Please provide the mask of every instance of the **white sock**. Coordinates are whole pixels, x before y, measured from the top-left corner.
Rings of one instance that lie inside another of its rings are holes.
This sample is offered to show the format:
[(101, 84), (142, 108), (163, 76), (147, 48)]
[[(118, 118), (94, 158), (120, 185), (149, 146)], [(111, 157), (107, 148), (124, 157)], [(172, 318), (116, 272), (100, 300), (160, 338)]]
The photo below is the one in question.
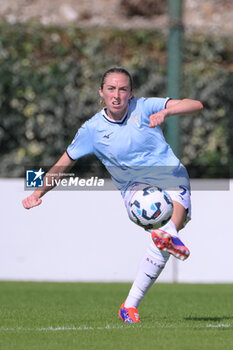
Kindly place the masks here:
[(169, 220), (169, 222), (163, 226), (159, 228), (163, 231), (167, 232), (173, 236), (178, 236), (178, 233), (175, 225), (172, 220)]
[[(164, 259), (167, 257), (165, 256), (170, 256), (170, 254), (162, 251), (157, 248), (152, 240), (151, 239), (150, 247), (149, 245), (148, 252), (151, 254), (155, 256), (157, 256), (158, 259)], [(162, 230), (166, 232), (167, 232), (173, 236), (178, 236), (178, 233), (175, 224), (170, 220), (169, 222), (160, 228)], [(153, 231), (153, 229), (149, 229), (151, 230), (146, 230), (151, 234)]]
[[(142, 260), (135, 280), (131, 288), (127, 298), (125, 302), (125, 307), (132, 307), (137, 308), (142, 300), (149, 289), (154, 283), (159, 276), (166, 264), (170, 256), (170, 254), (159, 249), (155, 245), (152, 240), (151, 243), (147, 251)], [(173, 237), (178, 235), (175, 224), (170, 220), (167, 224), (161, 227), (160, 229), (171, 234)], [(147, 231), (151, 232), (154, 230), (149, 230)]]
[(125, 302), (125, 307), (127, 308), (132, 307), (137, 308), (142, 300), (149, 289), (154, 283), (162, 271), (166, 263), (169, 258), (170, 254), (162, 251), (155, 247), (158, 251), (156, 255), (149, 248), (142, 260), (135, 280), (131, 288), (127, 298)]

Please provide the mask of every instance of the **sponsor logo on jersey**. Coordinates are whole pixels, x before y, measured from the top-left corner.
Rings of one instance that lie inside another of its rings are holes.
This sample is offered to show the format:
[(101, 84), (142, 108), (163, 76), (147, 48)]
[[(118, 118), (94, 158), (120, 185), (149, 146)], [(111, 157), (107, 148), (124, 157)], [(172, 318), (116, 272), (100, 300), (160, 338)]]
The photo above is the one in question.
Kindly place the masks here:
[(104, 135), (103, 138), (109, 139), (109, 138), (113, 133), (112, 131), (111, 133)]

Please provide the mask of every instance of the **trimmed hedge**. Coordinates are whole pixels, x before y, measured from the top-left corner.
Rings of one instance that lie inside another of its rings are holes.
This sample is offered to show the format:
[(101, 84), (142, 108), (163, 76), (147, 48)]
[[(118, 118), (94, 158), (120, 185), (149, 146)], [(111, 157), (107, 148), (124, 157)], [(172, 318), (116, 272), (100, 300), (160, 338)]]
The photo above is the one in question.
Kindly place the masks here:
[[(83, 122), (91, 117), (99, 108), (98, 88), (102, 73), (111, 66), (122, 65), (131, 72), (135, 83), (136, 96), (166, 96), (166, 40), (159, 32), (148, 30), (126, 30), (99, 28), (82, 29), (71, 27), (46, 27), (33, 23), (11, 25), (2, 21), (0, 25), (0, 158), (0, 177), (16, 177), (25, 175), (25, 166), (45, 166), (52, 165), (64, 151), (73, 138), (77, 130)], [(201, 36), (185, 38), (184, 51), (183, 97), (201, 99), (206, 109), (199, 115), (181, 117), (181, 140), (183, 152), (182, 162), (192, 170), (191, 175), (195, 176), (210, 177), (227, 176), (233, 159), (232, 133), (233, 115), (233, 93), (232, 74), (233, 48), (232, 39)], [(105, 175), (105, 169), (93, 156), (79, 161), (80, 175), (94, 172), (97, 176)]]

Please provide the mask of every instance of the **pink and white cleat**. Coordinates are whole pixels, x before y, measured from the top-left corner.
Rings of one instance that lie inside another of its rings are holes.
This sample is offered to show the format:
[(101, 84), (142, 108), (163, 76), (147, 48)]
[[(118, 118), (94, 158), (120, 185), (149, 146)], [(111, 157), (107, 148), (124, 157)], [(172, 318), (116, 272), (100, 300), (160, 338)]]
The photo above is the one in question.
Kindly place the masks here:
[(158, 248), (171, 254), (178, 259), (182, 260), (186, 260), (189, 256), (190, 255), (190, 251), (189, 250), (179, 238), (175, 236), (172, 236), (168, 233), (159, 229), (157, 229), (152, 232), (152, 239), (154, 243), (157, 247)]
[(125, 303), (123, 303), (120, 308), (119, 313), (119, 318), (125, 323), (136, 323), (140, 322), (139, 314), (136, 308), (125, 308)]

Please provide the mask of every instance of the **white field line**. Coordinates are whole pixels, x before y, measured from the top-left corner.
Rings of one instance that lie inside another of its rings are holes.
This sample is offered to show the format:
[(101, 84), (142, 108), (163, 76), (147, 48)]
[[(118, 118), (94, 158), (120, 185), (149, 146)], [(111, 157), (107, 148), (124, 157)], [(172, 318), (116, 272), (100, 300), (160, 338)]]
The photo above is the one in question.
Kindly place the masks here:
[(229, 328), (232, 326), (229, 324), (209, 324), (205, 327), (210, 328)]
[(8, 327), (10, 328), (4, 327), (0, 327), (0, 332), (21, 331), (39, 331), (46, 332), (53, 331), (51, 332), (64, 331), (86, 331), (105, 330), (124, 329), (135, 328), (148, 329), (169, 328), (183, 328), (187, 329), (190, 328), (194, 329), (200, 328), (198, 329), (209, 328), (232, 328), (232, 325), (228, 324), (213, 324), (193, 326), (187, 326), (189, 325), (183, 326), (178, 327), (172, 324), (168, 325), (163, 325), (157, 326), (159, 325), (149, 326), (126, 324), (128, 325), (114, 326), (107, 325), (103, 327), (91, 327), (87, 326), (75, 327), (68, 327), (64, 326), (58, 327), (48, 327), (42, 328), (38, 327), (34, 328), (20, 327)]
[(0, 327), (0, 332), (9, 331), (46, 331), (44, 332), (51, 331), (86, 331), (101, 330), (120, 329), (125, 327), (123, 326), (110, 326), (108, 325), (104, 327), (90, 327), (86, 326), (78, 327), (67, 327), (63, 326), (59, 327), (44, 327), (40, 328), (40, 327), (35, 328), (19, 327), (14, 327), (10, 328), (4, 327)]

